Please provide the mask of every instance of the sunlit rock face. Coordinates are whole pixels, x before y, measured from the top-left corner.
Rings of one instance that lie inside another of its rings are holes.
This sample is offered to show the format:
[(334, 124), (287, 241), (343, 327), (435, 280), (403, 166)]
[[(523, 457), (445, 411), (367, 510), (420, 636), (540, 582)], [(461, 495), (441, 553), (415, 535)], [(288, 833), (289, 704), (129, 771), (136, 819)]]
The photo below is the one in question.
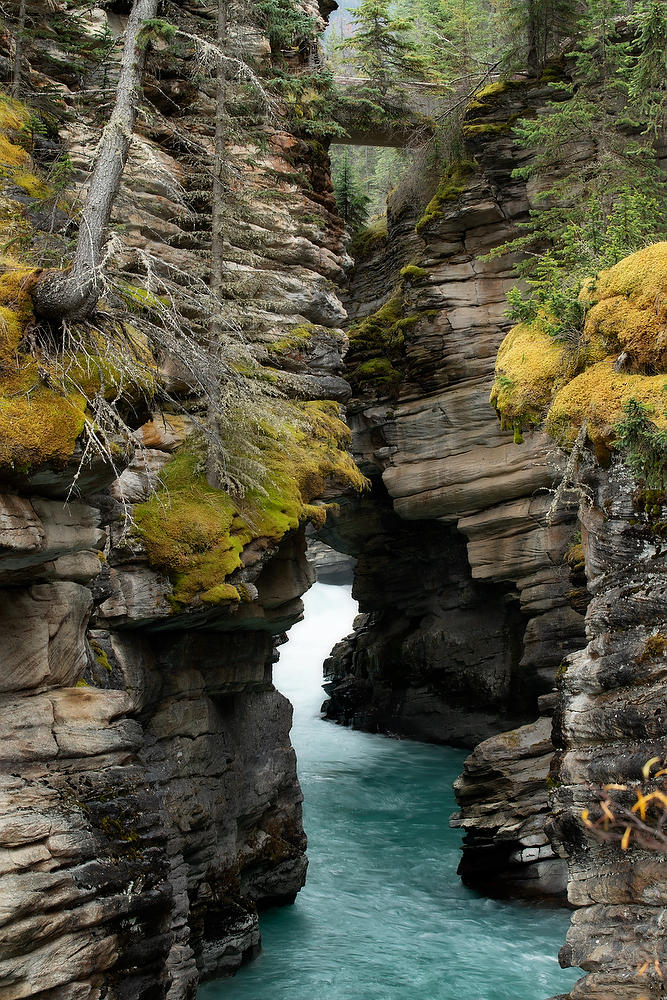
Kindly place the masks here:
[[(238, 575), (244, 600), (215, 604), (173, 602), (173, 579), (153, 568), (134, 526), (136, 511), (193, 427), (186, 415), (139, 412), (136, 419), (139, 447), (128, 468), (114, 472), (102, 463), (79, 478), (75, 497), (66, 501), (76, 465), (43, 466), (30, 476), (5, 476), (0, 504), (0, 581), (2, 745), (0, 992), (5, 1000), (33, 995), (47, 1000), (194, 1000), (199, 979), (229, 973), (259, 948), (258, 908), (292, 901), (305, 880), (306, 863), (300, 792), (290, 740), (291, 707), (271, 684), (277, 644), (302, 611), (300, 597), (313, 580), (302, 526), (278, 539), (255, 536), (242, 550)], [(325, 153), (319, 145), (295, 136), (281, 106), (229, 149), (233, 185), (226, 238), (226, 292), (231, 321), (259, 360), (269, 363), (289, 394), (299, 399), (344, 398), (350, 391), (341, 377), (344, 310), (334, 290), (344, 264)], [(198, 53), (185, 43), (176, 53), (158, 45), (151, 54), (145, 94), (155, 113), (142, 117), (114, 214), (124, 242), (123, 259), (131, 268), (139, 250), (159, 273), (178, 274), (191, 300), (196, 281), (208, 282), (210, 235), (210, 175), (214, 129), (214, 78), (192, 83)], [(53, 43), (48, 54), (31, 51), (24, 74), (36, 91), (55, 87), (67, 116), (59, 137), (70, 149), (75, 181), (83, 187), (100, 132), (78, 97), (79, 80), (62, 67)], [(188, 375), (168, 357), (161, 360), (160, 381), (187, 405)], [(182, 10), (180, 27), (196, 33), (205, 14)], [(268, 41), (256, 38), (256, 56), (268, 55)], [(123, 17), (111, 14), (111, 31), (123, 31)], [(241, 100), (232, 86), (229, 102)]]

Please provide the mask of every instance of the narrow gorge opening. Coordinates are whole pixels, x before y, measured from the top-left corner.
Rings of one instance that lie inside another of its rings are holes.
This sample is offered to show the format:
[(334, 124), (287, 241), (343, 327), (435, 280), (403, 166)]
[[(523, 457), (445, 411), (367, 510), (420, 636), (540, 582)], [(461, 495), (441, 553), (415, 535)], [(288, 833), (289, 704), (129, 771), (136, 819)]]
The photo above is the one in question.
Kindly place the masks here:
[(304, 597), (305, 618), (293, 628), (274, 671), (274, 684), (295, 705), (292, 738), (304, 800), (304, 826), (309, 839), (309, 877), (293, 906), (265, 911), (259, 916), (264, 950), (254, 962), (241, 968), (234, 978), (201, 985), (198, 1000), (314, 1000), (361, 1000), (372, 994), (386, 1000), (459, 1000), (463, 996), (505, 1000), (526, 1000), (566, 991), (577, 975), (560, 969), (555, 956), (569, 919), (567, 912), (490, 900), (462, 886), (456, 870), (460, 859), (460, 833), (449, 828), (449, 814), (456, 808), (451, 785), (461, 770), (466, 751), (375, 735), (328, 723), (320, 718), (323, 660), (337, 639), (350, 628), (357, 609), (348, 587), (316, 583)]
[[(197, 996), (388, 998), (537, 1000), (572, 983), (555, 965), (570, 906), (575, 909), (558, 959), (585, 972), (568, 999), (665, 1000), (667, 539), (667, 195), (665, 161), (667, 4), (652, 0), (350, 0), (323, 52), (332, 0), (219, 0), (178, 4), (144, 0), (4, 0), (0, 6), (0, 661), (0, 998), (7, 1000), (193, 1000)], [(320, 663), (355, 613), (347, 591), (315, 586), (308, 540), (343, 554), (327, 557), (339, 579), (353, 556), (360, 614), (327, 663), (328, 723), (320, 719)], [(308, 862), (289, 702), (277, 689), (291, 674), (312, 872), (302, 896)], [(559, 911), (495, 899), (559, 903)]]

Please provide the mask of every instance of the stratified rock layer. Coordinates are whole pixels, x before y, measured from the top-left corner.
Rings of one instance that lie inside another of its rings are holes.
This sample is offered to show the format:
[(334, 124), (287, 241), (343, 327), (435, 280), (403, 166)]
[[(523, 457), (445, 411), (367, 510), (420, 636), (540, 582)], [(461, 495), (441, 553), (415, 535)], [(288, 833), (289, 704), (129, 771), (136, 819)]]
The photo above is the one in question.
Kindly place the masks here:
[[(660, 853), (599, 842), (584, 827), (581, 812), (598, 802), (600, 785), (640, 782), (645, 761), (666, 758), (665, 692), (664, 492), (638, 485), (620, 463), (601, 470), (579, 441), (567, 468), (568, 484), (578, 479), (578, 463), (589, 462), (588, 479), (572, 492), (590, 500), (578, 514), (556, 489), (563, 478), (565, 456), (540, 429), (521, 439), (522, 419), (515, 428), (516, 444), (497, 422), (489, 403), (496, 353), (510, 323), (503, 316), (512, 260), (506, 256), (485, 260), (482, 256), (515, 234), (536, 193), (511, 174), (527, 157), (512, 144), (509, 125), (516, 116), (539, 109), (546, 94), (536, 85), (518, 82), (492, 89), (475, 107), (475, 125), (464, 127), (470, 159), (453, 169), (422, 217), (390, 200), (387, 245), (377, 238), (350, 278), (348, 309), (359, 321), (350, 330), (349, 376), (356, 393), (348, 408), (356, 449), (375, 486), (370, 499), (344, 507), (328, 538), (359, 557), (354, 589), (362, 609), (353, 634), (335, 648), (329, 661), (329, 717), (359, 726), (476, 746), (455, 786), (461, 809), (452, 822), (466, 831), (460, 872), (467, 883), (484, 892), (558, 901), (567, 897), (576, 911), (561, 960), (591, 973), (573, 989), (572, 997), (624, 1000), (664, 996), (664, 858)], [(637, 254), (651, 283), (643, 289), (638, 279), (616, 293), (623, 309), (629, 296), (641, 296), (653, 324), (643, 346), (655, 354), (662, 342), (664, 245)], [(559, 441), (572, 446), (583, 420), (594, 420), (591, 440), (606, 461), (622, 404), (602, 391), (571, 422), (561, 421)], [(663, 427), (660, 379), (652, 359), (647, 377), (657, 394), (653, 414)], [(512, 395), (507, 373), (499, 361), (497, 389)], [(552, 691), (555, 675), (563, 678), (561, 699)], [(640, 339), (630, 327), (622, 334), (633, 344)], [(630, 259), (616, 269), (636, 275)], [(613, 356), (600, 367), (613, 374)], [(563, 383), (546, 386), (548, 397)], [(503, 650), (501, 635), (513, 637)], [(554, 708), (555, 759), (551, 717)]]
[[(381, 374), (374, 383), (367, 359), (378, 338), (365, 349), (363, 326), (352, 328), (347, 372), (358, 391), (347, 410), (362, 468), (377, 481), (372, 516), (367, 503), (343, 507), (339, 523), (328, 532), (334, 543), (359, 557), (354, 589), (363, 611), (371, 614), (343, 662), (338, 655), (330, 665), (332, 686), (329, 716), (392, 730), (470, 746), (500, 730), (535, 719), (538, 696), (552, 690), (554, 672), (564, 656), (581, 645), (586, 598), (582, 578), (576, 578), (566, 557), (574, 536), (574, 512), (566, 509), (546, 518), (561, 462), (547, 438), (537, 431), (520, 447), (502, 430), (488, 401), (497, 349), (507, 330), (506, 294), (514, 281), (508, 255), (488, 261), (480, 258), (515, 234), (530, 209), (530, 192), (511, 173), (528, 155), (515, 147), (509, 128), (498, 128), (551, 95), (547, 88), (519, 82), (500, 90), (477, 115), (478, 131), (469, 141), (470, 161), (460, 167), (460, 184), (428, 219), (419, 220), (413, 202), (389, 201), (387, 241), (359, 260), (351, 276), (345, 303), (352, 318), (364, 320), (390, 296), (399, 297), (403, 342), (390, 361), (401, 378), (387, 390)], [(352, 677), (367, 684), (366, 707), (351, 704)], [(345, 706), (337, 698), (344, 682)]]
[[(263, 538), (260, 531), (240, 551), (233, 601), (175, 601), (175, 572), (165, 576), (152, 564), (137, 528), (136, 508), (150, 496), (160, 474), (193, 429), (185, 414), (136, 412), (138, 450), (126, 470), (84, 466), (76, 485), (84, 500), (68, 497), (77, 462), (4, 473), (0, 506), (0, 617), (2, 738), (0, 742), (0, 996), (5, 1000), (194, 1000), (199, 979), (231, 973), (259, 948), (257, 908), (292, 901), (305, 880), (306, 863), (300, 792), (290, 740), (291, 707), (270, 682), (277, 645), (302, 612), (300, 597), (314, 579), (305, 557), (304, 525)], [(232, 129), (248, 141), (228, 149), (234, 182), (225, 237), (225, 296), (231, 318), (258, 359), (273, 366), (273, 375), (296, 399), (342, 398), (350, 391), (340, 375), (344, 309), (332, 288), (344, 269), (325, 153), (319, 145), (296, 137), (278, 105), (272, 119), (248, 113), (231, 82), (228, 95)], [(150, 55), (145, 94), (153, 103), (137, 137), (114, 211), (125, 245), (121, 259), (143, 276), (137, 251), (156, 273), (180, 276), (185, 298), (208, 281), (215, 80), (191, 83), (198, 51), (188, 42), (171, 51), (157, 44)], [(26, 51), (25, 86), (57, 93), (76, 183), (84, 186), (99, 132), (55, 41), (49, 59), (35, 47)], [(202, 409), (181, 366), (166, 356), (160, 359), (159, 380), (187, 410)], [(207, 12), (193, 5), (173, 12), (182, 31), (208, 34)], [(268, 56), (269, 42), (248, 31), (246, 41), (259, 63)], [(112, 31), (122, 28), (122, 18), (109, 14)], [(42, 58), (54, 80), (41, 73)]]
[(562, 964), (583, 967), (589, 974), (574, 987), (571, 998), (605, 998), (623, 1000), (665, 997), (664, 973), (667, 962), (664, 921), (667, 898), (667, 869), (664, 855), (639, 848), (632, 840), (626, 852), (616, 843), (603, 843), (586, 831), (580, 817), (585, 808), (595, 814), (600, 786), (612, 784), (647, 786), (641, 770), (648, 760), (667, 755), (667, 724), (665, 698), (667, 660), (663, 638), (667, 633), (667, 591), (666, 554), (661, 532), (667, 510), (664, 494), (652, 490), (650, 503), (620, 461), (606, 471), (591, 466), (588, 473), (594, 501), (581, 509), (582, 539), (592, 599), (586, 617), (588, 646), (567, 658), (555, 734), (557, 757), (553, 768), (555, 821), (552, 837), (569, 865), (568, 898), (577, 909), (561, 957)]

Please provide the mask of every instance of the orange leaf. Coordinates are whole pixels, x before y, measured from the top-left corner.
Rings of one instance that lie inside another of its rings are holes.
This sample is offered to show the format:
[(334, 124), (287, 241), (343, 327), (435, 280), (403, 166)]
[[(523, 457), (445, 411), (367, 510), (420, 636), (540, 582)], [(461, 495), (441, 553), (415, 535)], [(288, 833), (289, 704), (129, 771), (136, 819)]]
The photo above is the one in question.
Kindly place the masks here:
[(646, 803), (651, 800), (651, 796), (644, 796), (640, 791), (636, 792), (637, 800), (636, 804), (632, 808), (632, 812), (639, 810), (640, 816), (643, 821), (646, 817)]
[(642, 769), (642, 773), (645, 779), (649, 777), (652, 766), (657, 763), (660, 763), (661, 758), (657, 756), (651, 758), (643, 765)]

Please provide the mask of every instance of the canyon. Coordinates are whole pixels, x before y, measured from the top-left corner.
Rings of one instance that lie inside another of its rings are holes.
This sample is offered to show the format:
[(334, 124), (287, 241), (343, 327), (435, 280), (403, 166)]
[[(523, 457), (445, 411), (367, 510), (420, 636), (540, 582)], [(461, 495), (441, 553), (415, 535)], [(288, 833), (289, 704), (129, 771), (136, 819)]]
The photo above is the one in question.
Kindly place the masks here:
[[(155, 382), (170, 389), (165, 406), (133, 401), (134, 445), (124, 458), (83, 460), (79, 426), (63, 444), (61, 404), (2, 414), (0, 570), (3, 665), (0, 974), (1, 1000), (194, 1000), (199, 982), (229, 974), (258, 951), (260, 909), (293, 901), (306, 877), (307, 858), (288, 701), (272, 686), (272, 666), (316, 574), (307, 557), (307, 535), (356, 560), (354, 590), (362, 614), (327, 662), (328, 718), (363, 729), (471, 749), (455, 787), (460, 809), (451, 821), (465, 831), (460, 876), (482, 893), (570, 905), (576, 909), (560, 959), (587, 972), (570, 996), (627, 999), (663, 997), (665, 862), (657, 852), (598, 841), (579, 821), (602, 784), (640, 782), (645, 761), (665, 755), (665, 495), (643, 490), (616, 454), (601, 463), (589, 448), (575, 452), (578, 469), (542, 427), (504, 430), (489, 400), (498, 350), (507, 334), (506, 295), (514, 283), (512, 255), (484, 259), (527, 219), (537, 191), (512, 173), (529, 156), (514, 143), (509, 124), (549, 99), (546, 82), (519, 76), (479, 94), (464, 123), (465, 154), (427, 205), (398, 192), (388, 202), (387, 233), (348, 254), (332, 191), (325, 140), (308, 135), (308, 100), (289, 96), (259, 114), (242, 80), (230, 83), (229, 202), (224, 234), (225, 296), (238, 338), (293, 408), (279, 414), (284, 440), (275, 439), (280, 487), (231, 506), (205, 479), (197, 430), (202, 404), (181, 359), (166, 351), (151, 362)], [(157, 39), (150, 54), (144, 92), (153, 112), (141, 122), (113, 211), (125, 270), (152, 295), (141, 261), (177, 282), (187, 314), (206, 282), (211, 235), (209, 181), (214, 152), (215, 81), (195, 77), (198, 51), (188, 38), (204, 31), (208, 19), (194, 3), (180, 6), (181, 48)], [(24, 72), (34, 102), (56, 118), (51, 136), (26, 139), (20, 110), (8, 103), (3, 113), (2, 221), (7, 238), (48, 242), (57, 211), (26, 188), (25, 171), (44, 170), (55, 147), (68, 150), (77, 197), (84, 189), (99, 129), (65, 53), (53, 38), (36, 44)], [(26, 289), (0, 281), (4, 325), (26, 316)], [(289, 52), (289, 73), (308, 75), (319, 57), (316, 44)], [(244, 41), (260, 64), (271, 60), (271, 39), (241, 24)], [(257, 397), (258, 423), (278, 421), (271, 394)], [(660, 250), (649, 261), (664, 298), (667, 264)], [(247, 408), (229, 433), (232, 450), (248, 435)], [(303, 10), (321, 33), (329, 10), (307, 4)], [(98, 30), (103, 11), (77, 26), (83, 39)], [(338, 417), (345, 403), (351, 437)]]

